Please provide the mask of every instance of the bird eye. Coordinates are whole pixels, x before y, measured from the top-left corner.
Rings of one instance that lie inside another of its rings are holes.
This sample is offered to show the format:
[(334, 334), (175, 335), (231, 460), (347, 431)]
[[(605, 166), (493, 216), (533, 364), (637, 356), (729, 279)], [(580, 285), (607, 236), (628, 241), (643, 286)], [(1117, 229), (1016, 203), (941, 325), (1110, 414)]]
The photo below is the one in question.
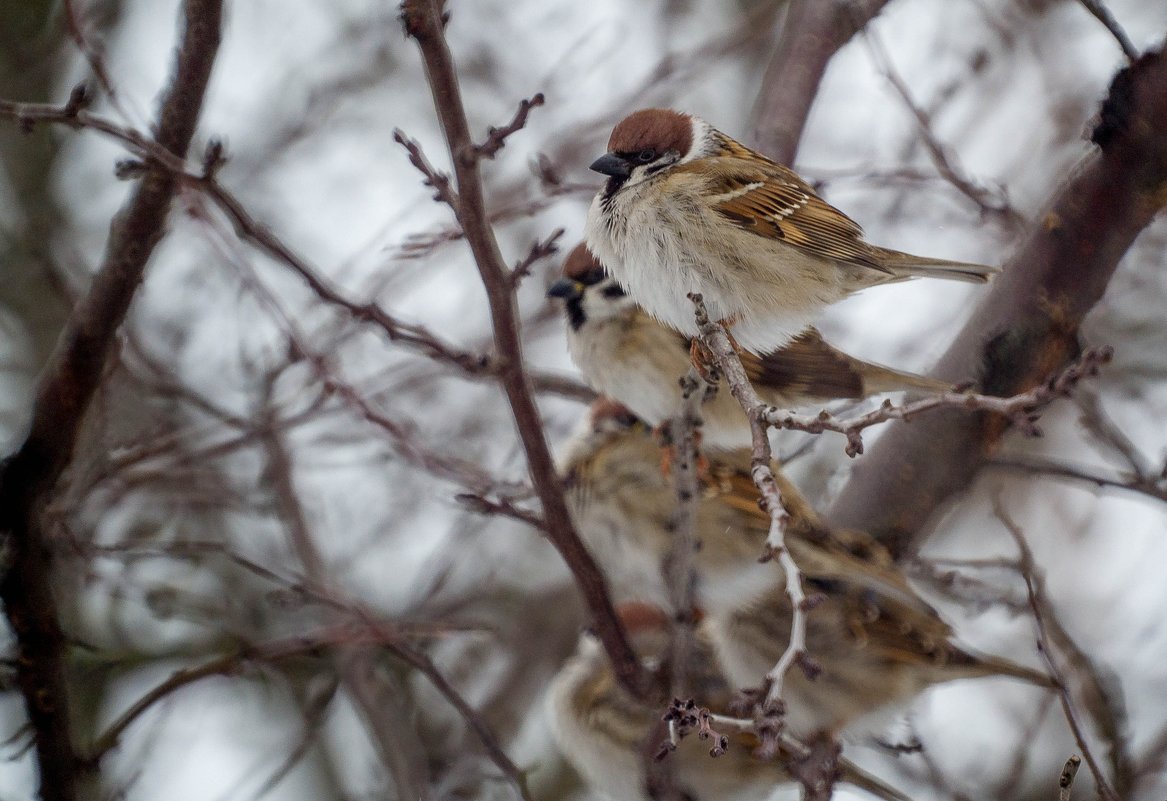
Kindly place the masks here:
[(651, 149), (646, 149), (639, 152), (636, 156), (637, 161), (643, 164), (650, 163), (656, 159), (656, 152)]

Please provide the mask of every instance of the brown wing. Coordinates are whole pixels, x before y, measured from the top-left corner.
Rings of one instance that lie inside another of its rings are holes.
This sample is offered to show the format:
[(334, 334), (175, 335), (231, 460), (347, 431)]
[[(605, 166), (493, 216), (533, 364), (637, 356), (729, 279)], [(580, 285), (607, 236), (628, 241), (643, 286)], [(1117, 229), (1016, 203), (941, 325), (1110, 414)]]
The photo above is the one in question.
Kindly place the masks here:
[(767, 387), (783, 395), (811, 399), (863, 398), (865, 394), (863, 375), (855, 368), (855, 362), (827, 344), (817, 330), (809, 329), (778, 351), (761, 356), (746, 352), (741, 353), (743, 365), (752, 383), (765, 397)]
[(747, 231), (767, 238), (779, 240), (825, 259), (863, 265), (886, 272), (862, 238), (862, 228), (842, 212), (821, 199), (808, 184), (787, 168), (773, 162), (723, 156), (691, 162), (694, 167), (709, 171), (716, 183), (712, 190), (719, 198), (714, 207), (717, 212)]

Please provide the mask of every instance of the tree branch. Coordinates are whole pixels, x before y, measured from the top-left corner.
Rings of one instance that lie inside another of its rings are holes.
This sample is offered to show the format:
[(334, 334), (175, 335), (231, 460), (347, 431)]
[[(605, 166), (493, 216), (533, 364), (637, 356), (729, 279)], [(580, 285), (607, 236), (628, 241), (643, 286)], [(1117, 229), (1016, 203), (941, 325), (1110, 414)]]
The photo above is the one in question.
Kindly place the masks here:
[[(77, 798), (79, 763), (70, 737), (69, 706), (62, 637), (51, 588), (51, 560), (43, 515), (57, 482), (73, 455), (83, 416), (100, 382), (116, 336), (156, 244), (161, 238), (177, 182), (171, 171), (149, 168), (112, 224), (105, 256), (86, 296), (76, 306), (44, 371), (36, 393), (30, 433), (18, 452), (0, 468), (0, 528), (9, 546), (9, 563), (0, 585), (0, 598), (18, 641), (17, 680), (25, 700), (38, 754), (41, 797), (46, 801), (72, 801)], [(221, 0), (187, 0), (183, 7), (184, 28), (172, 79), (161, 104), (155, 145), (179, 159), (188, 151), (220, 41)], [(75, 112), (83, 103), (77, 92), (67, 109)]]
[(444, 37), (446, 19), (440, 0), (407, 0), (402, 5), (402, 18), (407, 34), (417, 41), (454, 169), (458, 198), (454, 210), (473, 254), (489, 303), (497, 352), (504, 358), (498, 375), (511, 409), (528, 462), (529, 472), (543, 508), (547, 534), (572, 571), (591, 614), (598, 635), (612, 661), (614, 671), (622, 685), (639, 697), (646, 692), (651, 683), (630, 645), (612, 605), (603, 575), (575, 532), (525, 372), (512, 283), (489, 222), (480, 175), (452, 57)]
[(854, 2), (838, 2), (834, 0), (793, 0), (788, 7), (773, 55), (762, 80), (762, 88), (752, 113), (753, 145), (781, 164), (792, 165), (807, 118), (830, 58), (887, 5), (887, 0), (858, 0)]
[(1013, 539), (1019, 550), (1019, 571), (1025, 582), (1030, 606), (1038, 632), (1039, 651), (1055, 684), (1056, 692), (1062, 705), (1065, 717), (1078, 746), (1082, 751), (1096, 783), (1099, 795), (1106, 801), (1119, 801), (1120, 796), (1114, 790), (1093, 754), (1061, 668), (1054, 658), (1054, 644), (1047, 628), (1048, 602), (1045, 595), (1043, 578), (1039, 575), (1032, 553), (1020, 528), (1007, 513), (998, 497), (994, 502), (994, 511)]
[(718, 369), (726, 378), (732, 393), (742, 407), (749, 421), (752, 436), (751, 475), (761, 495), (761, 503), (770, 518), (765, 557), (776, 559), (784, 574), (786, 594), (791, 603), (792, 615), (790, 639), (778, 661), (766, 676), (767, 689), (763, 706), (764, 711), (775, 709), (780, 711), (785, 674), (793, 665), (804, 663), (807, 657), (806, 637), (808, 605), (801, 572), (785, 544), (787, 516), (783, 505), (780, 487), (772, 467), (772, 451), (767, 432), (769, 424), (765, 417), (774, 409), (765, 405), (750, 383), (744, 368), (723, 326), (710, 320), (701, 294), (689, 294), (695, 306), (695, 318), (700, 329), (701, 341), (713, 356)]
[[(1083, 317), (1101, 297), (1122, 255), (1164, 204), (1167, 178), (1167, 57), (1157, 51), (1116, 75), (1093, 138), (1101, 148), (1064, 186), (994, 284), (990, 292), (934, 371), (937, 376), (956, 381), (981, 372), (985, 393), (1004, 395), (1026, 391), (1064, 364), (1077, 350), (1077, 330)], [(942, 502), (967, 486), (982, 464), (998, 447), (1007, 427), (999, 417), (940, 411), (913, 425), (894, 427), (856, 467), (827, 517), (833, 526), (868, 530), (898, 557), (906, 551)]]
[(1107, 7), (1103, 4), (1102, 0), (1079, 0), (1082, 6), (1092, 15), (1101, 22), (1116, 40), (1127, 59), (1132, 62), (1139, 58), (1139, 52)]

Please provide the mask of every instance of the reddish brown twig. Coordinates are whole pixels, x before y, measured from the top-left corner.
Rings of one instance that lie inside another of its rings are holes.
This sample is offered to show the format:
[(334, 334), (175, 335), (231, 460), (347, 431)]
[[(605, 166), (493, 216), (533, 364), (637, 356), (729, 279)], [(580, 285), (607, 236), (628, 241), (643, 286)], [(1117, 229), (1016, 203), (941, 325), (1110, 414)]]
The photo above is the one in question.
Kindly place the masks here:
[(489, 127), (487, 139), (480, 145), (473, 145), (471, 151), (473, 158), (493, 158), (504, 146), (507, 138), (525, 127), (531, 109), (544, 105), (544, 97), (542, 93), (536, 93), (532, 98), (521, 100), (515, 115), (509, 123), (501, 127)]
[(405, 0), (401, 15), (407, 34), (418, 43), (453, 167), (458, 201), (452, 207), (469, 244), (487, 294), (497, 352), (504, 359), (498, 376), (508, 400), (528, 462), (528, 468), (543, 508), (547, 534), (572, 571), (590, 611), (598, 635), (612, 661), (617, 676), (622, 685), (637, 695), (646, 692), (651, 683), (632, 649), (616, 615), (603, 576), (576, 533), (569, 514), (524, 367), (512, 285), (487, 215), (478, 158), (473, 156), (473, 147), (453, 60), (444, 36), (444, 13), (438, 0)]

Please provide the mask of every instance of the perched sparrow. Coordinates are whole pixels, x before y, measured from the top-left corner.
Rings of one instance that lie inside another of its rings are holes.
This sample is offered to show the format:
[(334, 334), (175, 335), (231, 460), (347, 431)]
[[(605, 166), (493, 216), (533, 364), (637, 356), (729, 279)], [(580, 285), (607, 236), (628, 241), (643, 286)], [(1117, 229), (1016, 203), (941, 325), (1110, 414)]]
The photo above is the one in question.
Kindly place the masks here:
[[(592, 788), (619, 801), (648, 801), (644, 757), (656, 753), (666, 736), (662, 720), (666, 703), (653, 704), (631, 696), (618, 684), (597, 638), (585, 633), (574, 656), (563, 667), (549, 686), (547, 705), (552, 731), (563, 755)], [(710, 755), (711, 742), (691, 733), (681, 739), (676, 752), (667, 755), (679, 785), (701, 799), (719, 799), (735, 797), (765, 798), (777, 783), (791, 781), (783, 766), (792, 757), (781, 751), (775, 760), (763, 760), (752, 755), (759, 740), (747, 733), (731, 734), (726, 752), (717, 758)], [(622, 605), (618, 611), (634, 646), (648, 670), (667, 673), (668, 617), (661, 611), (645, 604)], [(700, 627), (689, 663), (690, 686), (696, 703), (721, 714), (732, 693), (718, 669)], [(884, 799), (903, 799), (903, 795), (842, 758), (842, 779)]]
[[(670, 605), (661, 565), (673, 546), (677, 495), (673, 480), (662, 472), (659, 448), (650, 428), (617, 402), (602, 398), (591, 405), (580, 434), (570, 442), (560, 460), (567, 502), (580, 535), (607, 578), (615, 601), (642, 601), (667, 609)], [(695, 531), (699, 545), (694, 557), (697, 605), (707, 614), (730, 612), (782, 587), (783, 573), (775, 564), (760, 562), (769, 528), (769, 517), (758, 508), (759, 494), (750, 476), (751, 457), (748, 449), (713, 456), (700, 479)], [(850, 576), (869, 581), (881, 589), (892, 562), (878, 546), (847, 542), (797, 522), (815, 513), (775, 465), (775, 472), (791, 522), (788, 546), (804, 569), (825, 577)]]
[[(788, 730), (805, 737), (820, 731), (834, 736), (863, 718), (867, 724), (880, 724), (881, 713), (891, 711), (934, 684), (965, 678), (1009, 676), (1043, 687), (1054, 686), (1049, 675), (1000, 658), (976, 654), (954, 643), (952, 629), (911, 587), (884, 547), (863, 531), (829, 530), (813, 510), (801, 500), (786, 532), (787, 545), (802, 574), (804, 592), (812, 599), (807, 619), (805, 666), (796, 665), (784, 676), (783, 693)], [(758, 687), (789, 645), (791, 634), (791, 603), (784, 586), (735, 610), (714, 610), (704, 623), (724, 672), (739, 687)]]
[[(682, 406), (678, 380), (689, 370), (690, 339), (653, 319), (629, 297), (582, 243), (571, 252), (563, 264), (563, 277), (552, 285), (547, 295), (563, 299), (568, 321), (568, 349), (590, 387), (624, 404), (644, 421), (656, 427), (679, 414)], [(765, 402), (784, 409), (834, 399), (857, 399), (884, 392), (912, 389), (936, 392), (951, 388), (944, 382), (896, 371), (851, 357), (828, 345), (812, 327), (779, 349), (764, 355), (740, 354), (750, 382)], [(750, 426), (738, 402), (725, 387), (703, 406), (702, 447), (707, 450), (720, 450), (750, 446)]]
[[(789, 520), (784, 540), (803, 577), (805, 592), (817, 601), (808, 613), (807, 656), (820, 670), (813, 680), (797, 665), (786, 674), (783, 692), (787, 726), (795, 735), (837, 734), (859, 719), (901, 705), (932, 684), (963, 678), (1004, 674), (1049, 687), (1048, 676), (1001, 659), (976, 655), (954, 644), (951, 629), (914, 590), (883, 547), (865, 532), (829, 530), (799, 493), (776, 471)], [(615, 402), (601, 398), (589, 411), (587, 431), (570, 444), (562, 464), (568, 503), (579, 532), (605, 574), (616, 601), (638, 600), (669, 609), (662, 564), (672, 545), (676, 495), (672, 482), (660, 472), (659, 451), (648, 427)], [(751, 479), (749, 451), (739, 451), (712, 459), (697, 502), (696, 600), (723, 670), (736, 687), (758, 687), (789, 644), (792, 615), (781, 568), (773, 562), (761, 563), (770, 519), (758, 506), (758, 493)]]
[(726, 322), (740, 347), (758, 354), (773, 351), (804, 330), (822, 308), (866, 287), (922, 276), (984, 282), (998, 269), (982, 265), (917, 257), (865, 243), (860, 226), (823, 200), (797, 174), (736, 142), (701, 119), (671, 110), (649, 109), (633, 113), (618, 124), (609, 139), (608, 152), (593, 163), (591, 169), (609, 176), (590, 207), (586, 229), (588, 246), (637, 303), (662, 322), (692, 338), (698, 333), (688, 292), (701, 292), (712, 319)]
[[(671, 607), (661, 565), (672, 547), (677, 496), (673, 481), (662, 470), (660, 448), (650, 428), (621, 405), (602, 398), (590, 407), (582, 432), (570, 442), (560, 461), (567, 499), (577, 530), (608, 580), (614, 601), (644, 601), (666, 609)], [(700, 546), (694, 557), (697, 576), (696, 597), (698, 605), (706, 610), (739, 607), (780, 583), (781, 573), (773, 564), (759, 564), (767, 531), (765, 524), (753, 525), (756, 516), (703, 497), (698, 502), (696, 532)], [(708, 471), (710, 480), (722, 470), (715, 461)], [(702, 494), (713, 494), (717, 490), (706, 485)], [(751, 502), (756, 507), (756, 491)]]

